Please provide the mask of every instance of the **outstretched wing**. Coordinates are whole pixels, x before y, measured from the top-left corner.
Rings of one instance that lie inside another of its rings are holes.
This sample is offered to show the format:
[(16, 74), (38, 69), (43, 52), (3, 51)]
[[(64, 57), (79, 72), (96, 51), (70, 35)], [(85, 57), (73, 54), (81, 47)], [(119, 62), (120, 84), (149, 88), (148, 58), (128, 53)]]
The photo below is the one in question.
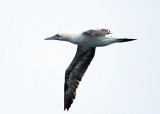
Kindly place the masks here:
[(91, 29), (82, 33), (85, 35), (98, 36), (104, 36), (110, 34), (110, 30), (106, 29), (99, 29), (97, 30)]
[(81, 81), (82, 77), (84, 74), (89, 65), (93, 58), (95, 53), (95, 48), (93, 47), (86, 47), (78, 46), (76, 54), (73, 60), (67, 69), (65, 73), (65, 77), (64, 92), (64, 110), (66, 109), (68, 110), (73, 102), (73, 101), (75, 98), (76, 94), (76, 90), (78, 86), (80, 81)]

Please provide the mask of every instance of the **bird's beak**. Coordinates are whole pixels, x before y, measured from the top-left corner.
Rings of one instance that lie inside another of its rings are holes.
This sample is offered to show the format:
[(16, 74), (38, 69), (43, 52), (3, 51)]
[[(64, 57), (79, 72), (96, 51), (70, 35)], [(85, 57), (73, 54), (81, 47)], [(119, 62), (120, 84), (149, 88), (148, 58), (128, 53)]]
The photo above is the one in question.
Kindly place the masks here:
[(54, 36), (51, 37), (43, 39), (46, 40), (56, 40), (58, 38)]

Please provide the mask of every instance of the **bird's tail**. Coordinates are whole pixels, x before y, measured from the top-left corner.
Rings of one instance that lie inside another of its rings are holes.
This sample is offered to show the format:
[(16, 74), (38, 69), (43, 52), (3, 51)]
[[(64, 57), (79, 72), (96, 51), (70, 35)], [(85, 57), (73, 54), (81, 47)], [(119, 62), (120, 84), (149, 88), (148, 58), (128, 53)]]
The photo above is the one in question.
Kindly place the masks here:
[(136, 39), (131, 39), (123, 38), (119, 38), (121, 39), (116, 39), (118, 43), (119, 42), (127, 42), (135, 40), (138, 40)]

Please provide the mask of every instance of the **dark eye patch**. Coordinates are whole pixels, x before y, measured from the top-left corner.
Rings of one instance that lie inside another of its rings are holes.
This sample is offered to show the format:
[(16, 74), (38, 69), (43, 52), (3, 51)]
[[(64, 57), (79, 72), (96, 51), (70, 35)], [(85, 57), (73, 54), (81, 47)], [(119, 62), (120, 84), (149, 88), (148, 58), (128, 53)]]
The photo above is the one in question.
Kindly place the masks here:
[(61, 35), (57, 34), (54, 36), (58, 37)]
[(57, 37), (63, 37), (58, 34), (54, 35)]

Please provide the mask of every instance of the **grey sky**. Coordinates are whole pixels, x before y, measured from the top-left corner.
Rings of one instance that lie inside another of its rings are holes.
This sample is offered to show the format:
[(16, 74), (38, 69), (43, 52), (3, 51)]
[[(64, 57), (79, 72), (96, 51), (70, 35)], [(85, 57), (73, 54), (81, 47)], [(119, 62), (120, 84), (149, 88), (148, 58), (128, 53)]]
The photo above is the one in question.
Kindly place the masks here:
[[(156, 0), (78, 0), (26, 0), (28, 1), (20, 0), (2, 0), (0, 3), (0, 32), (1, 36), (0, 47), (1, 56), (0, 63), (0, 114), (60, 114), (64, 113), (77, 114), (87, 113), (98, 114), (96, 113), (105, 114), (160, 114), (160, 88), (160, 70), (160, 45), (159, 47), (160, 40), (159, 29), (160, 31), (160, 9), (159, 7), (160, 1)], [(58, 33), (65, 32), (77, 33), (91, 28), (95, 29), (106, 28), (110, 29), (114, 36), (121, 37), (135, 38), (139, 40), (120, 44), (115, 44), (101, 48), (97, 48), (95, 56), (80, 84), (77, 90), (77, 96), (68, 113), (63, 111), (63, 96), (64, 76), (65, 70), (73, 59), (77, 46), (66, 42), (50, 41), (44, 41), (43, 39)]]

